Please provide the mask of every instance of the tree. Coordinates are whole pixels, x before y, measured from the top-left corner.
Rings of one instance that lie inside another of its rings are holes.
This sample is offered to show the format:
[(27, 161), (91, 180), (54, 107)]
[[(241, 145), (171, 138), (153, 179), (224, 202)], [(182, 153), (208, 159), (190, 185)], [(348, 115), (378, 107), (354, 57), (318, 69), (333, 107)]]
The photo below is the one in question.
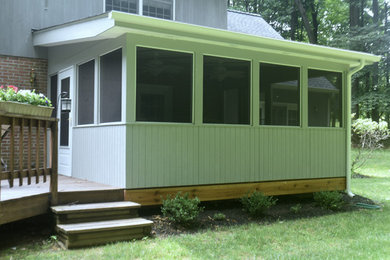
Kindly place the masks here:
[(376, 54), (384, 57), (380, 63), (365, 67), (362, 71), (354, 75), (352, 82), (352, 97), (353, 111), (360, 117), (368, 117), (378, 122), (382, 118), (390, 123), (390, 73), (390, 30), (388, 22), (390, 0), (281, 0), (277, 1), (271, 0), (228, 0), (229, 8), (255, 13), (260, 13), (267, 22), (286, 39), (294, 40)]

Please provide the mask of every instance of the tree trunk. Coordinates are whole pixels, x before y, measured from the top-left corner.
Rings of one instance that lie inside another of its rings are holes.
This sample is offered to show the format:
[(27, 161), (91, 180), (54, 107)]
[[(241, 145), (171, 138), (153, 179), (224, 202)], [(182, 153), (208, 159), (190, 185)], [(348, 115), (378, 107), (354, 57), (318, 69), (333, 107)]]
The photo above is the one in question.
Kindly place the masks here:
[(295, 3), (302, 17), (304, 26), (308, 36), (309, 40), (309, 42), (314, 44), (317, 43), (315, 38), (314, 33), (312, 29), (308, 18), (306, 12), (304, 8), (301, 0), (295, 0)]
[(258, 6), (258, 0), (254, 0), (253, 3), (253, 12), (255, 13), (259, 13)]
[[(372, 85), (374, 93), (377, 93), (379, 89), (378, 88), (378, 82), (379, 84), (378, 76), (379, 70), (378, 63), (374, 63), (372, 69)], [(372, 8), (373, 14), (373, 22), (375, 26), (375, 28), (379, 29), (379, 23), (378, 25), (379, 17), (379, 9), (378, 0), (373, 0)], [(379, 109), (378, 102), (375, 102), (373, 105), (372, 116), (372, 120), (379, 122), (379, 117), (380, 117), (379, 113)], [(378, 46), (374, 47), (375, 50)], [(374, 45), (378, 45), (376, 44), (374, 43)]]
[(292, 8), (291, 19), (290, 24), (291, 22), (291, 27), (290, 36), (291, 40), (295, 40), (297, 39), (297, 35), (298, 21), (298, 15), (297, 10), (294, 4), (292, 4)]
[(354, 27), (359, 25), (359, 8), (358, 4), (356, 0), (350, 0), (349, 10), (350, 22), (350, 27)]
[(366, 0), (361, 0), (360, 5), (360, 26), (363, 27), (364, 25), (365, 20), (364, 19), (364, 12), (365, 4)]
[(315, 39), (315, 43), (318, 43), (318, 28), (319, 24), (318, 19), (318, 15), (319, 9), (318, 11), (319, 6), (317, 4), (317, 8), (314, 2), (313, 0), (310, 5), (311, 7), (312, 24), (313, 26), (313, 34)]
[[(356, 0), (349, 0), (349, 6), (350, 30), (355, 27), (359, 26), (360, 23), (359, 20), (360, 9), (359, 8), (358, 1)], [(359, 83), (359, 79), (361, 78), (355, 77), (353, 81), (351, 82), (352, 86), (352, 91), (354, 92), (356, 97), (360, 97)], [(360, 108), (358, 103), (356, 103), (355, 108), (356, 114), (356, 118), (360, 118)], [(352, 49), (352, 45), (351, 48), (349, 49)]]
[(246, 12), (249, 12), (249, 1), (251, 0), (246, 0), (244, 1), (245, 5), (245, 8)]

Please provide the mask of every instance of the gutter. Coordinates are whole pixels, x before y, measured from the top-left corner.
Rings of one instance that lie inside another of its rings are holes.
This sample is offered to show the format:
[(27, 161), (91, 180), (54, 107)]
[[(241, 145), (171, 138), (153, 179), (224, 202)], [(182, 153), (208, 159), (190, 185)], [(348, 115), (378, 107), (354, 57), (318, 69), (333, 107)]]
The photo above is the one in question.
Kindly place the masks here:
[(346, 151), (346, 192), (349, 197), (353, 197), (356, 195), (351, 192), (351, 173), (352, 175), (351, 168), (351, 87), (352, 89), (351, 83), (351, 79), (352, 75), (359, 71), (366, 65), (366, 61), (364, 60), (360, 60), (360, 64), (356, 67), (353, 68), (348, 71), (347, 76), (347, 95), (346, 108), (347, 112), (346, 127), (346, 144), (347, 148)]

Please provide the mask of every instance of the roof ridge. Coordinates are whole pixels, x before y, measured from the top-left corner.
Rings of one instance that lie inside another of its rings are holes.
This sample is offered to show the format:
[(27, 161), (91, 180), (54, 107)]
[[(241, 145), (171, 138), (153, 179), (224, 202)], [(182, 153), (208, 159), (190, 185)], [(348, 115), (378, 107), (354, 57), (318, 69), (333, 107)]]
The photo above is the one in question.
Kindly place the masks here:
[(227, 9), (228, 12), (232, 12), (241, 14), (257, 17), (261, 17), (259, 18), (265, 19), (260, 15), (262, 14), (254, 13), (246, 12), (233, 9)]

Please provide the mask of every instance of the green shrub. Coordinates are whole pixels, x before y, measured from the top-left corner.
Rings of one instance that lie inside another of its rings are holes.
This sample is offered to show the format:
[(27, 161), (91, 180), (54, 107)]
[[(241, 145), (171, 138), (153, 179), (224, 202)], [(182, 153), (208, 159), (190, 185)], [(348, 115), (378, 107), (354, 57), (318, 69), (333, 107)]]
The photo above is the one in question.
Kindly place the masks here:
[[(383, 141), (388, 139), (390, 137), (390, 133), (387, 122), (380, 120), (378, 124), (378, 122), (374, 121), (370, 118), (359, 118), (352, 121), (351, 129), (354, 139), (359, 139), (358, 143), (358, 147), (356, 155), (352, 158), (351, 169), (353, 175), (356, 175), (358, 169), (363, 167), (370, 158), (372, 158), (373, 152), (383, 147)], [(355, 115), (353, 113), (352, 117)]]
[(262, 193), (255, 190), (252, 194), (248, 194), (242, 197), (240, 200), (242, 204), (245, 211), (250, 215), (254, 217), (257, 217), (264, 213), (264, 212), (272, 206), (276, 204), (277, 200), (278, 199), (271, 197), (273, 196), (266, 196)]
[(337, 191), (321, 191), (323, 192), (318, 192), (314, 193), (313, 197), (316, 203), (321, 207), (325, 209), (336, 210), (338, 210), (342, 208), (344, 204), (343, 197), (341, 193)]
[(222, 221), (226, 219), (226, 215), (220, 212), (219, 213), (215, 213), (213, 217), (214, 220), (217, 221)]
[(168, 217), (169, 220), (175, 223), (183, 225), (190, 225), (195, 221), (198, 216), (200, 212), (202, 212), (204, 208), (199, 206), (200, 200), (196, 197), (192, 199), (189, 198), (189, 194), (185, 193), (183, 197), (181, 194), (179, 191), (173, 199), (169, 196), (164, 200), (161, 209), (163, 216)]
[(299, 204), (295, 204), (297, 205), (291, 207), (290, 210), (292, 213), (296, 214), (300, 212), (302, 208), (302, 205), (298, 203)]

